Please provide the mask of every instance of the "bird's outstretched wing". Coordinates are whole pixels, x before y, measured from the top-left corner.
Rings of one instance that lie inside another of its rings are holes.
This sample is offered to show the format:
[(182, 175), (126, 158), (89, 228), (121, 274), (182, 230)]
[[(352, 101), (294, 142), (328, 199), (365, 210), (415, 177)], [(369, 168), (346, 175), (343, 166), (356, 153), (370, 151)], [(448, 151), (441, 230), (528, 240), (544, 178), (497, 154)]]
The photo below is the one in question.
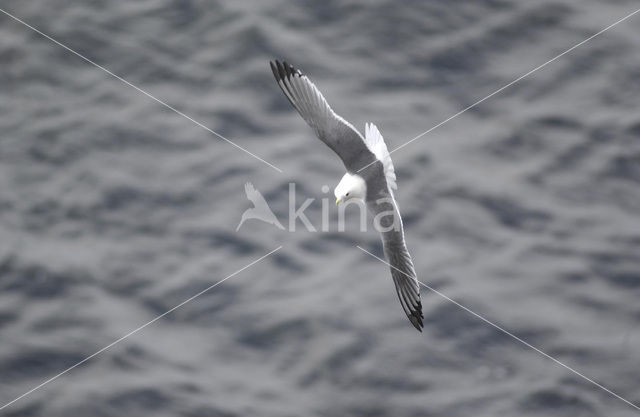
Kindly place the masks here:
[(341, 158), (348, 172), (355, 172), (373, 162), (376, 158), (366, 145), (362, 136), (352, 125), (334, 112), (316, 86), (304, 75), (297, 69), (285, 62), (281, 63), (277, 61), (269, 63), (278, 84), (286, 96), (303, 118), (311, 127), (319, 138)]
[(420, 297), (420, 289), (413, 263), (405, 243), (402, 222), (397, 206), (390, 192), (388, 192), (388, 197), (381, 199), (376, 202), (372, 201), (367, 202), (370, 211), (376, 216), (384, 212), (385, 216), (380, 216), (380, 224), (384, 253), (390, 266), (390, 270), (401, 305), (410, 321), (417, 330), (422, 331), (423, 323), (422, 307)]
[(422, 332), (423, 320), (422, 307), (420, 297), (420, 290), (412, 260), (403, 239), (395, 239), (398, 237), (387, 232), (383, 236), (383, 241), (384, 251), (390, 265), (391, 274), (402, 306), (408, 318), (415, 328)]
[(383, 170), (389, 190), (393, 190), (397, 189), (395, 170), (388, 150), (382, 134), (378, 130), (377, 126), (372, 123), (365, 123), (365, 145), (373, 152), (376, 157), (383, 165)]

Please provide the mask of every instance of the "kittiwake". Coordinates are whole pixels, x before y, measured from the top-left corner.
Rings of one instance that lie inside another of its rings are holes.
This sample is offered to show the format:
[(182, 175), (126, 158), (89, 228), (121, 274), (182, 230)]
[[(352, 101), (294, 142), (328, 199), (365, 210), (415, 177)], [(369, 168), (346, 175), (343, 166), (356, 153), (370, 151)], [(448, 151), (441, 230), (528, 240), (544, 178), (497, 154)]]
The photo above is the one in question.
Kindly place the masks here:
[(334, 190), (337, 204), (352, 199), (362, 199), (371, 213), (379, 220), (378, 229), (381, 233), (384, 253), (390, 265), (391, 274), (402, 308), (415, 328), (422, 332), (423, 318), (419, 285), (412, 260), (405, 243), (401, 218), (393, 191), (397, 189), (394, 167), (384, 140), (377, 127), (371, 123), (366, 124), (364, 136), (348, 122), (334, 112), (318, 89), (302, 72), (285, 62), (274, 61), (269, 63), (280, 88), (291, 103), (322, 141), (340, 157), (347, 171)]

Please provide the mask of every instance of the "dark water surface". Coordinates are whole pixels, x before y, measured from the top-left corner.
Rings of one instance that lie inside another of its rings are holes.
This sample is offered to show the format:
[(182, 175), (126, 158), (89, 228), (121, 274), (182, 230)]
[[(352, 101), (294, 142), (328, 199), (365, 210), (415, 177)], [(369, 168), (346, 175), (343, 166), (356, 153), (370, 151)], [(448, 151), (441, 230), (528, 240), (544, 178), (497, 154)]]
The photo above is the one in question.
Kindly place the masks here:
[[(280, 251), (0, 412), (7, 416), (632, 416), (636, 410), (429, 291), (423, 293), (425, 331), (415, 332), (400, 309), (387, 268), (355, 247), (382, 253), (376, 232), (359, 233), (355, 217), (347, 233), (298, 231), (292, 234), (253, 220), (235, 232), (241, 213), (249, 207), (242, 187), (251, 180), (286, 225), (289, 181), (296, 181), (299, 201), (316, 198), (306, 214), (317, 225), (321, 218), (321, 185), (335, 186), (344, 172), (339, 160), (319, 142), (277, 89), (267, 60), (281, 57), (296, 64), (316, 82), (336, 111), (362, 130), (365, 122), (375, 121), (392, 149), (640, 7), (637, 1), (604, 0), (506, 1), (344, 2), (4, 0), (0, 6), (284, 170), (282, 175), (2, 14), (0, 21), (0, 403), (6, 403), (280, 245)], [(640, 404), (640, 21), (639, 14), (394, 154), (399, 187), (398, 198), (420, 279), (633, 402)]]

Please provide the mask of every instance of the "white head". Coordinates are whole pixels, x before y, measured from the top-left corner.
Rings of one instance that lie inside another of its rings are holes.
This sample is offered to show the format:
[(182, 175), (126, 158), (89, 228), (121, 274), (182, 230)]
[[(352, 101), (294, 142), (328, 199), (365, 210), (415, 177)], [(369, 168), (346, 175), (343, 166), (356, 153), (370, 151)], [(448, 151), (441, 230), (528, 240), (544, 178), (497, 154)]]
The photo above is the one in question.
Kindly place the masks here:
[(366, 184), (363, 178), (358, 175), (353, 175), (347, 172), (336, 187), (334, 191), (336, 199), (336, 204), (353, 199), (359, 199), (364, 200), (366, 197)]

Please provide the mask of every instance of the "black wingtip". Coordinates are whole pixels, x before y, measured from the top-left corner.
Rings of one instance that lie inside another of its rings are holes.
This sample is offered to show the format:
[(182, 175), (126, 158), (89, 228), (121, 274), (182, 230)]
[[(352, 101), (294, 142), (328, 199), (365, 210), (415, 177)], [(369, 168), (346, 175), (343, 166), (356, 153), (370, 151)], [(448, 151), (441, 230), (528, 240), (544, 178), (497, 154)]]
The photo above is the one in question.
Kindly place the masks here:
[(422, 332), (423, 326), (424, 328), (423, 319), (424, 319), (422, 311), (422, 305), (420, 301), (419, 300), (417, 306), (415, 306), (415, 310), (411, 311), (411, 316), (410, 314), (409, 319), (412, 325), (420, 332)]
[(276, 65), (273, 61), (269, 61), (270, 67), (272, 71), (274, 76), (278, 81), (279, 77)]
[(280, 80), (284, 80), (286, 78), (286, 74), (284, 70), (284, 68), (281, 62), (276, 60), (276, 65), (278, 72), (278, 73)]
[(275, 78), (278, 82), (284, 79), (284, 78), (281, 71), (281, 63), (277, 60), (273, 60), (275, 61), (269, 61), (270, 65), (270, 67)]
[(273, 60), (275, 61), (270, 61), (270, 66), (272, 71), (274, 75), (278, 81), (287, 79), (294, 75), (302, 76), (302, 73), (296, 68), (292, 65), (283, 60), (282, 62), (278, 60)]
[(422, 332), (423, 327), (424, 327), (422, 314), (419, 312), (413, 312), (413, 313), (409, 318), (409, 320), (414, 327), (420, 332)]

